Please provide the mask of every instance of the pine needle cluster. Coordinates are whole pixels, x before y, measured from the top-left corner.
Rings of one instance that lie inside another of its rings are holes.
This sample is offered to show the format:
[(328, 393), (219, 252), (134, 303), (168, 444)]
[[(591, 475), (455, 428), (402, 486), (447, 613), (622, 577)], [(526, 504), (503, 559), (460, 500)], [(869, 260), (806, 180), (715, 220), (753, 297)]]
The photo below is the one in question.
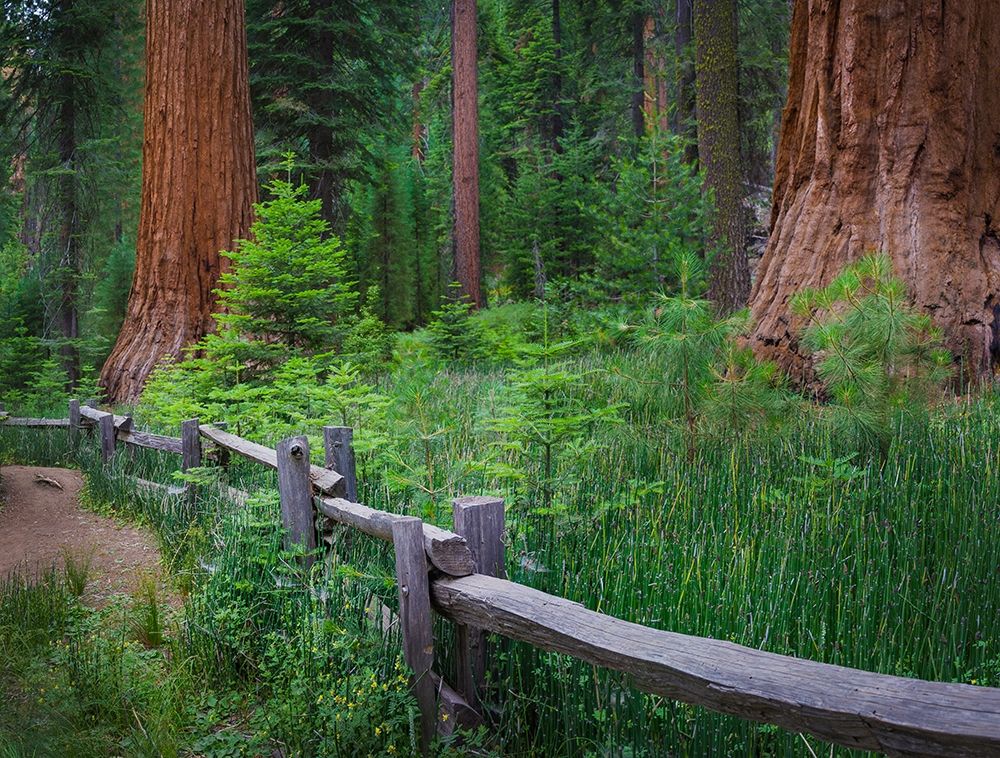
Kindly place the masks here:
[(748, 311), (744, 310), (723, 318), (717, 318), (712, 303), (696, 294), (704, 290), (704, 263), (693, 253), (681, 253), (676, 258), (679, 286), (676, 294), (660, 297), (650, 317), (638, 330), (640, 339), (645, 342), (659, 359), (664, 384), (679, 397), (684, 432), (689, 454), (693, 454), (698, 435), (722, 429), (727, 434), (739, 434), (776, 423), (787, 411), (792, 400), (784, 378), (772, 362), (759, 362), (740, 338), (747, 334), (751, 324)]
[(895, 276), (888, 255), (871, 254), (849, 266), (826, 288), (802, 291), (792, 301), (793, 312), (808, 322), (802, 334), (804, 345), (815, 354), (815, 368), (829, 401), (829, 416), (835, 432), (852, 438), (857, 442), (873, 444), (886, 454), (893, 430), (901, 417), (919, 412), (939, 397), (952, 372), (952, 357), (942, 346), (942, 335), (927, 315), (919, 312), (908, 301), (904, 284)]

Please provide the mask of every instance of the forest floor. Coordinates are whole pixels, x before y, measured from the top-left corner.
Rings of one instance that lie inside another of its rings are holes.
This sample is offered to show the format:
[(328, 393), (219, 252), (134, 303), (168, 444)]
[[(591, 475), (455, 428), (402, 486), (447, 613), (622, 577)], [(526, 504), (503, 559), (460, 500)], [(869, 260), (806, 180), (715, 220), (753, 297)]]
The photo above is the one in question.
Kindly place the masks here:
[(100, 608), (114, 595), (133, 593), (144, 575), (160, 573), (160, 554), (153, 536), (145, 531), (83, 509), (78, 502), (83, 481), (80, 471), (47, 467), (5, 466), (0, 471), (0, 582), (13, 572), (41, 574), (53, 567), (61, 570), (68, 559), (82, 565), (89, 563), (89, 580), (83, 601)]

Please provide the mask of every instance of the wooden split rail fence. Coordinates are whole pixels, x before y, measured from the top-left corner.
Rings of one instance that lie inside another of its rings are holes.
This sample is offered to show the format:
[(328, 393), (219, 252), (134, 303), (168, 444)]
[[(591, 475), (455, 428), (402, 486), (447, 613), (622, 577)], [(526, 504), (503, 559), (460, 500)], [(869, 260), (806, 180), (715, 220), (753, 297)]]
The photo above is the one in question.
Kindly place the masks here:
[[(107, 462), (115, 455), (116, 443), (180, 454), (184, 470), (201, 465), (203, 438), (224, 454), (233, 453), (277, 470), (282, 519), (290, 539), (311, 549), (316, 547), (316, 513), (394, 545), (403, 655), (413, 674), (412, 686), (421, 711), (422, 743), (426, 748), (436, 729), (477, 722), (488, 664), (487, 631), (629, 675), (638, 689), (735, 716), (810, 734), (839, 745), (893, 755), (1000, 756), (1000, 689), (900, 678), (775, 654), (722, 641), (654, 629), (591, 611), (580, 604), (505, 580), (503, 500), (483, 497), (458, 498), (453, 505), (454, 533), (415, 518), (376, 510), (357, 502), (357, 489), (350, 428), (324, 427), (326, 467), (311, 465), (306, 436), (285, 439), (274, 449), (245, 440), (217, 426), (185, 421), (179, 439), (135, 430), (130, 419), (71, 401), (67, 420), (11, 418), (0, 412), (0, 424), (33, 428), (65, 428), (76, 445), (82, 429), (98, 432), (101, 455)], [(435, 673), (432, 610), (458, 625), (458, 680), (454, 689)]]

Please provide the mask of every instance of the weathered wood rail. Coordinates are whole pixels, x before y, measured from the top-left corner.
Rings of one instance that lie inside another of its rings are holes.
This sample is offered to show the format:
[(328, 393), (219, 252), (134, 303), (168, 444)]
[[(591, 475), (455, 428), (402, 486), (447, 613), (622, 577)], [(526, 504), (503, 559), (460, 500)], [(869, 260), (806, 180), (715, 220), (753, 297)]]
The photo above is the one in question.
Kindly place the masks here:
[[(455, 532), (355, 502), (357, 486), (349, 429), (329, 427), (324, 430), (327, 468), (310, 465), (306, 437), (289, 438), (272, 449), (194, 420), (185, 423), (181, 439), (134, 430), (130, 419), (71, 402), (68, 419), (12, 419), (0, 410), (0, 425), (45, 429), (68, 428), (72, 439), (78, 440), (80, 429), (99, 430), (102, 458), (112, 460), (116, 442), (182, 455), (184, 468), (201, 464), (200, 439), (278, 471), (283, 520), (291, 535), (308, 547), (316, 546), (315, 533), (309, 528), (317, 514), (395, 545), (400, 614), (383, 609), (401, 627), (404, 657), (414, 673), (413, 690), (422, 711), (422, 744), (427, 745), (434, 730), (476, 717), (489, 663), (486, 631), (627, 674), (638, 689), (746, 719), (772, 724), (851, 748), (903, 756), (1000, 756), (1000, 689), (894, 677), (766, 652), (722, 641), (649, 628), (592, 611), (574, 602), (504, 579), (503, 502), (494, 498), (459, 498), (454, 505)], [(458, 625), (458, 687), (454, 689), (434, 672), (432, 609)], [(194, 494), (192, 489), (140, 483), (165, 494)], [(442, 722), (440, 711), (456, 717)]]

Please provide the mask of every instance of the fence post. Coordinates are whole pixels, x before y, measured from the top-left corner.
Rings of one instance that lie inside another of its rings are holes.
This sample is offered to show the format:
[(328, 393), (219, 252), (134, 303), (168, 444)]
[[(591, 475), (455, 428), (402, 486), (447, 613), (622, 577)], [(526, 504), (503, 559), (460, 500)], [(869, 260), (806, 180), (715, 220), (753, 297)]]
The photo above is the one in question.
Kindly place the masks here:
[[(311, 553), (316, 547), (308, 441), (304, 435), (281, 440), (276, 447), (277, 457), (278, 481), (283, 526), (287, 529), (290, 543), (299, 544)], [(306, 566), (312, 565), (312, 556), (307, 559)]]
[(423, 522), (417, 517), (403, 517), (393, 521), (392, 530), (395, 555), (397, 586), (399, 597), (399, 618), (401, 627), (404, 659), (413, 672), (412, 686), (421, 714), (421, 750), (426, 757), (436, 728), (437, 712), (435, 690), (431, 674), (434, 659), (433, 650), (433, 634), (428, 573), (423, 536)]
[[(501, 498), (483, 497), (461, 497), (453, 500), (453, 519), (455, 532), (465, 538), (472, 554), (477, 573), (506, 579), (504, 546), (502, 541), (505, 524), (504, 502)], [(479, 629), (458, 624), (458, 684), (469, 706), (480, 711), (480, 694), (484, 688), (487, 663), (486, 634)]]
[[(187, 472), (202, 465), (202, 451), (199, 432), (200, 422), (198, 418), (182, 421), (181, 428), (182, 456), (182, 471)], [(191, 482), (185, 482), (184, 487), (188, 501), (192, 506), (195, 502), (197, 497), (197, 486)]]
[(71, 448), (74, 453), (78, 451), (81, 421), (80, 404), (79, 400), (71, 399), (69, 402), (69, 435)]
[[(220, 446), (216, 447), (217, 455), (216, 461), (218, 466), (223, 469), (223, 472), (228, 476), (231, 455), (229, 450)], [(228, 423), (223, 421), (219, 422), (213, 422), (213, 426), (218, 429), (225, 431), (228, 429)]]
[(113, 414), (108, 413), (100, 417), (99, 425), (102, 459), (105, 462), (110, 462), (115, 453), (116, 439), (116, 433)]
[(352, 502), (357, 502), (357, 480), (355, 456), (352, 444), (353, 440), (353, 429), (348, 427), (323, 426), (326, 467), (340, 473), (345, 479), (345, 498)]
[[(85, 429), (88, 437), (92, 436), (97, 425), (92, 422), (88, 422), (84, 427), (81, 420), (81, 428)], [(82, 403), (82, 405), (93, 409), (97, 409), (96, 399), (88, 399)]]

